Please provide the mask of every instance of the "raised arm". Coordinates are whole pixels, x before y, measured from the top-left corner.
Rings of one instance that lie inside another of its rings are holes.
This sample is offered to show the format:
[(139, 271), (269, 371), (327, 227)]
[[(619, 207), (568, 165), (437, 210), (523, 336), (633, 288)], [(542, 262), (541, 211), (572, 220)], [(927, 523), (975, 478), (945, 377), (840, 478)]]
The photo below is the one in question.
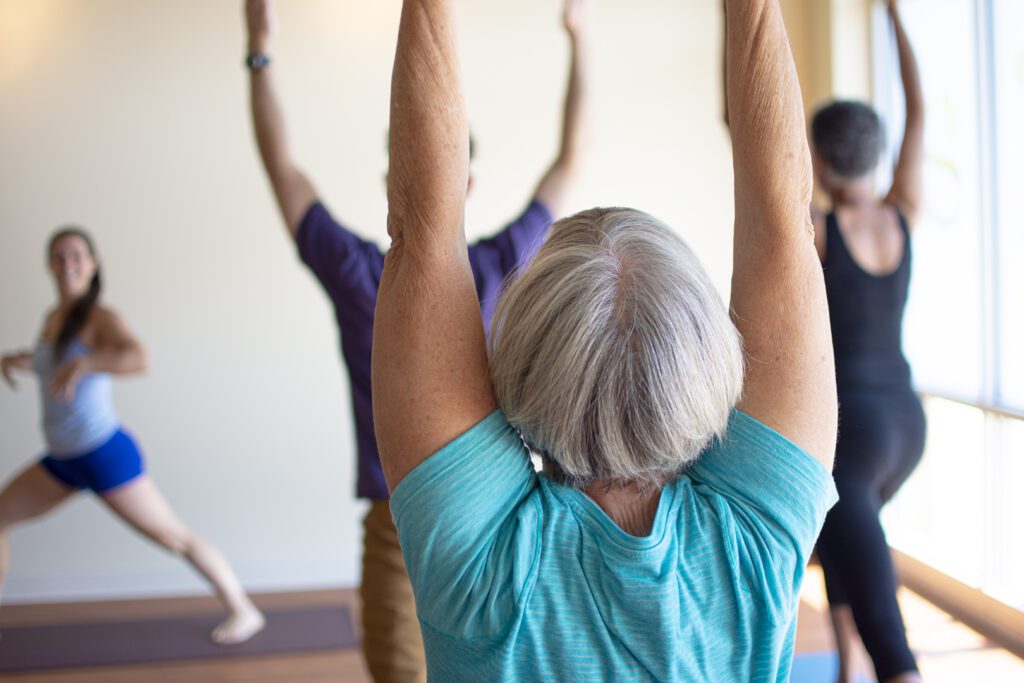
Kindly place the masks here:
[(391, 117), (391, 165), (388, 190), (389, 208), (388, 229), (393, 241), (385, 261), (376, 310), (372, 359), (373, 406), (376, 435), (385, 476), (391, 491), (418, 464), (492, 412), (496, 408), (488, 375), (484, 331), (462, 226), (468, 174), (468, 130), (456, 51), (452, 0), (404, 0), (392, 84)]
[[(250, 102), (254, 131), (260, 155), (266, 172), (270, 180), (280, 210), (289, 232), (294, 238), (303, 215), (317, 197), (314, 187), (292, 160), (287, 138), (284, 119), (278, 100), (274, 82), (272, 62), (250, 69)], [(274, 22), (272, 0), (246, 0), (245, 9), (248, 34), (248, 51), (251, 56), (268, 56), (274, 30)]]
[(900, 63), (901, 78), (905, 97), (906, 122), (901, 151), (895, 167), (892, 186), (886, 200), (900, 209), (912, 228), (915, 224), (923, 199), (923, 171), (925, 156), (925, 144), (924, 139), (925, 121), (924, 100), (918, 64), (901, 19), (896, 0), (887, 0), (888, 10), (893, 23)]
[(733, 147), (735, 187), (735, 222), (732, 314), (744, 341), (747, 375), (741, 409), (780, 432), (830, 468), (834, 454), (837, 424), (837, 404), (829, 319), (822, 272), (815, 250), (810, 215), (812, 172), (797, 74), (777, 0), (727, 0), (727, 92)]
[(589, 43), (588, 22), (589, 0), (565, 0), (563, 22), (569, 37), (571, 49), (570, 70), (564, 107), (560, 149), (557, 157), (540, 182), (534, 196), (541, 202), (557, 217), (563, 215), (573, 187), (577, 182), (582, 172), (585, 154), (587, 150), (590, 112), (589, 91), (587, 80)]

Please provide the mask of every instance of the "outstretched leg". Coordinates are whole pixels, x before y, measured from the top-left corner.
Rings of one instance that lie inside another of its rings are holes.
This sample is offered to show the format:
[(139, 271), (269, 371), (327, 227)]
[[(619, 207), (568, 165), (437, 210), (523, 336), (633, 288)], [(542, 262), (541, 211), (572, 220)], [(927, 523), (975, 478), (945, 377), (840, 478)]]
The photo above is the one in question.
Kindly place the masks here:
[[(845, 600), (838, 600), (830, 588), (830, 604), (834, 618), (851, 614), (861, 638), (873, 661), (879, 681), (914, 681), (917, 674), (915, 661), (907, 643), (903, 621), (896, 598), (896, 579), (888, 546), (878, 516), (880, 503), (865, 485), (839, 480), (840, 502), (829, 512), (818, 543), (819, 556), (827, 578), (832, 575), (834, 584), (841, 584)], [(850, 624), (848, 618), (837, 623), (837, 638), (848, 632)], [(848, 605), (850, 612), (838, 609)]]
[(228, 618), (212, 632), (211, 639), (220, 644), (236, 644), (249, 639), (264, 627), (264, 617), (247, 596), (234, 572), (218, 549), (189, 530), (176, 515), (148, 475), (142, 475), (123, 486), (101, 495), (102, 499), (113, 512), (142, 534), (189, 562), (212, 586), (229, 613)]
[(11, 480), (0, 493), (0, 592), (2, 592), (8, 571), (9, 561), (9, 550), (6, 536), (8, 529), (19, 523), (49, 512), (75, 494), (79, 489), (65, 484), (55, 478), (42, 465), (35, 463), (25, 469)]

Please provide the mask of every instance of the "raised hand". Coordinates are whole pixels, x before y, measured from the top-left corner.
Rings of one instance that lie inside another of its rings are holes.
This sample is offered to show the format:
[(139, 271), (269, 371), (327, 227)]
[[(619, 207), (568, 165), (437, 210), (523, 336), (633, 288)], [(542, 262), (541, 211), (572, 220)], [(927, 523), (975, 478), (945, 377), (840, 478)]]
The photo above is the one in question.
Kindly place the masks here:
[(246, 0), (245, 5), (246, 25), (247, 23), (249, 50), (255, 52), (262, 52), (266, 50), (273, 35), (276, 31), (276, 22), (272, 0)]
[(12, 390), (16, 390), (18, 386), (17, 382), (12, 371), (16, 369), (28, 371), (32, 369), (31, 362), (31, 355), (24, 353), (16, 353), (18, 354), (7, 355), (0, 358), (0, 372), (5, 382)]
[(586, 28), (588, 16), (589, 0), (565, 0), (563, 11), (563, 24), (568, 33), (574, 37), (578, 37)]
[(49, 387), (50, 392), (55, 396), (69, 402), (74, 399), (78, 383), (85, 373), (84, 358), (78, 357), (62, 363), (57, 369)]
[(0, 361), (0, 371), (6, 384), (13, 390), (17, 390), (17, 383), (11, 371), (14, 366), (12, 358), (5, 356)]

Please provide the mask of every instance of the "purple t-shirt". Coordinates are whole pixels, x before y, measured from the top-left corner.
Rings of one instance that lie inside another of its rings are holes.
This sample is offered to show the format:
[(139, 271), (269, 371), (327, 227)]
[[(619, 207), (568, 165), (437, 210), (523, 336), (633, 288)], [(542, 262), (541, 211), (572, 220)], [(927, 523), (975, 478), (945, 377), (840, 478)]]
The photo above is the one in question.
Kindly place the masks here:
[[(371, 351), (375, 306), (385, 255), (375, 243), (361, 239), (339, 224), (320, 202), (314, 202), (307, 211), (298, 228), (296, 240), (301, 259), (316, 276), (333, 303), (341, 340), (341, 352), (349, 373), (358, 451), (358, 497), (385, 501), (389, 496), (382, 470), (374, 434), (371, 393)], [(552, 222), (551, 212), (540, 202), (534, 199), (520, 216), (498, 234), (470, 245), (468, 251), (486, 329), (488, 329), (504, 279), (521, 264), (527, 263), (535, 254)]]

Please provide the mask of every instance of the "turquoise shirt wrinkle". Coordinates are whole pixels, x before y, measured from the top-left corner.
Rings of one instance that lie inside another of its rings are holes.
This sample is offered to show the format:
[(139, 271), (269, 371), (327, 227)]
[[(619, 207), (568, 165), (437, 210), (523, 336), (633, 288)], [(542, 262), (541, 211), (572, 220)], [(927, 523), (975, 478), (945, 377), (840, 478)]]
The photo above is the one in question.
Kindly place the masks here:
[(733, 411), (726, 434), (663, 491), (650, 535), (635, 538), (622, 530), (584, 493), (555, 483), (534, 471), (526, 446), (501, 413), (496, 411), (415, 468), (393, 491), (391, 506), (416, 599), (431, 681), (648, 681), (783, 682), (790, 677), (799, 592), (805, 567), (826, 513), (838, 498), (830, 474), (819, 462), (784, 437), (741, 411)]

